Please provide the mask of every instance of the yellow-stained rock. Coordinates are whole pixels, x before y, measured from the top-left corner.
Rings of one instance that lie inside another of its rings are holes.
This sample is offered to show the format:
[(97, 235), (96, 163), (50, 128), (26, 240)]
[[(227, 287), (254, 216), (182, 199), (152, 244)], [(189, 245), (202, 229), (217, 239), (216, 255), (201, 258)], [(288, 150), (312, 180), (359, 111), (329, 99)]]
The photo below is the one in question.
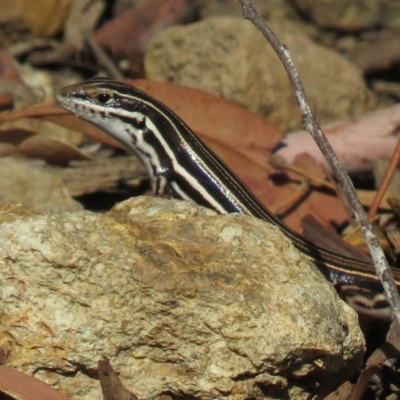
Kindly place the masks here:
[(0, 349), (5, 365), (36, 376), (76, 399), (97, 399), (101, 397), (100, 384), (93, 376), (98, 360), (107, 355), (125, 386), (143, 399), (155, 399), (164, 394), (203, 399), (274, 399), (279, 398), (306, 399), (318, 394), (321, 398), (360, 367), (365, 345), (355, 312), (339, 299), (333, 288), (310, 262), (301, 255), (276, 227), (251, 217), (238, 215), (221, 215), (187, 202), (147, 198), (138, 198), (121, 203), (104, 216), (85, 211), (52, 215), (37, 215), (17, 207), (3, 207), (0, 212)]

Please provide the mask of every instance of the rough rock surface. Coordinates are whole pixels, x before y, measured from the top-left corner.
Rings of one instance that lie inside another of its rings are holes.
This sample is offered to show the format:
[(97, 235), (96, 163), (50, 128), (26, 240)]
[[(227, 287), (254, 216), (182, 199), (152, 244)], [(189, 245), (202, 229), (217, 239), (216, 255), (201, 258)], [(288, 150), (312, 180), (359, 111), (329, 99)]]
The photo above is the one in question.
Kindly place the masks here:
[[(283, 130), (295, 129), (301, 122), (299, 107), (286, 73), (276, 55), (263, 37), (249, 22), (239, 18), (223, 17), (213, 17), (190, 25), (172, 27), (155, 36), (151, 41), (145, 57), (146, 76), (151, 79), (168, 81), (208, 91), (242, 104), (251, 110), (265, 116)], [(375, 102), (364, 81), (361, 72), (352, 64), (332, 51), (317, 44), (300, 32), (287, 27), (273, 25), (276, 34), (289, 48), (319, 122), (324, 123), (346, 120), (371, 110)]]
[(20, 203), (27, 207), (30, 207), (39, 212), (50, 212), (55, 213), (65, 211), (74, 211), (82, 209), (82, 205), (78, 202), (72, 199), (67, 188), (60, 179), (45, 172), (38, 165), (37, 169), (31, 160), (21, 159), (17, 159), (10, 157), (0, 157), (0, 205), (5, 203), (14, 202)]
[(299, 253), (277, 228), (254, 218), (237, 215), (220, 215), (190, 203), (147, 198), (138, 198), (120, 204), (104, 216), (85, 211), (53, 215), (38, 215), (17, 206), (3, 206), (0, 210), (0, 352), (4, 365), (35, 375), (75, 399), (100, 399), (100, 383), (94, 379), (97, 360), (107, 355), (125, 386), (144, 399), (155, 399), (166, 393), (174, 397), (244, 399), (305, 399), (318, 393), (321, 397), (361, 366), (364, 344), (355, 312), (339, 299), (333, 288), (312, 264)]
[(395, 28), (400, 28), (400, 9), (397, 1), (367, 0), (369, 1), (359, 0), (326, 0), (322, 1), (308, 0), (293, 0), (294, 4), (310, 19), (314, 21), (321, 27), (348, 31), (352, 32), (384, 26)]

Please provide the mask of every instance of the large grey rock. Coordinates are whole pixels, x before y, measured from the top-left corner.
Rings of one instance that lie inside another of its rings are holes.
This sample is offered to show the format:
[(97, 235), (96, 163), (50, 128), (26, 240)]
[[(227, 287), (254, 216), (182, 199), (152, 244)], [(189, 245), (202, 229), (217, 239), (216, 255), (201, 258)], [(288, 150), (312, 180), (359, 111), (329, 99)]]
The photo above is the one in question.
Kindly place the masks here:
[[(167, 81), (205, 90), (243, 104), (247, 108), (264, 116), (284, 130), (297, 128), (301, 122), (299, 107), (288, 78), (277, 56), (261, 34), (253, 26), (250, 22), (238, 18), (222, 17), (214, 17), (190, 25), (172, 27), (155, 36), (151, 41), (145, 57), (145, 71), (148, 78)], [(324, 123), (348, 119), (371, 110), (375, 102), (364, 81), (361, 72), (352, 64), (334, 52), (317, 44), (297, 30), (280, 26), (273, 26), (281, 41), (286, 44), (289, 48), (319, 122)]]
[(145, 198), (138, 198), (120, 204), (105, 216), (83, 211), (54, 215), (36, 215), (18, 206), (4, 206), (0, 211), (0, 351), (4, 365), (37, 376), (75, 399), (100, 399), (100, 384), (94, 378), (97, 361), (104, 356), (108, 356), (123, 383), (142, 399), (157, 399), (163, 394), (192, 398), (261, 399), (283, 398), (305, 399), (318, 393), (321, 397), (352, 374), (361, 365), (364, 343), (355, 312), (339, 299), (333, 288), (310, 262), (299, 253), (277, 228), (254, 218), (237, 215), (217, 215), (212, 211), (184, 202)]

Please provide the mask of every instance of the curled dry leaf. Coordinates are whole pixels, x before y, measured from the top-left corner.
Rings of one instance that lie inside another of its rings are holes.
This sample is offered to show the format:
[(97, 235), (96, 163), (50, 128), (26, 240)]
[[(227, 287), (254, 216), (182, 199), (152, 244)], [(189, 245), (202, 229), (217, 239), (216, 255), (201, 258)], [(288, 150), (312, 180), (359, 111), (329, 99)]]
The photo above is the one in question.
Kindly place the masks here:
[(35, 135), (25, 140), (16, 148), (16, 154), (25, 156), (31, 158), (35, 158), (42, 159), (51, 164), (60, 165), (67, 165), (72, 160), (90, 160), (91, 158), (89, 155), (81, 151), (76, 147), (62, 141), (42, 135)]
[(91, 157), (74, 146), (56, 139), (42, 135), (38, 135), (34, 132), (23, 129), (8, 129), (0, 131), (0, 156), (10, 155), (41, 159), (46, 161), (51, 164), (60, 165), (67, 165), (72, 160), (87, 160)]
[[(374, 161), (379, 158), (390, 159), (397, 142), (396, 132), (400, 126), (400, 105), (398, 104), (360, 117), (352, 121), (322, 127), (339, 158), (342, 162), (348, 172), (353, 173), (362, 171), (371, 170)], [(326, 163), (321, 153), (309, 134), (303, 131), (289, 133), (283, 141), (286, 145), (276, 153), (285, 158), (287, 162), (292, 163), (296, 156), (302, 153), (307, 153), (313, 157), (317, 163), (326, 166)]]
[(70, 398), (57, 391), (46, 384), (37, 379), (20, 372), (1, 366), (0, 367), (0, 391), (16, 399), (21, 400), (70, 400)]

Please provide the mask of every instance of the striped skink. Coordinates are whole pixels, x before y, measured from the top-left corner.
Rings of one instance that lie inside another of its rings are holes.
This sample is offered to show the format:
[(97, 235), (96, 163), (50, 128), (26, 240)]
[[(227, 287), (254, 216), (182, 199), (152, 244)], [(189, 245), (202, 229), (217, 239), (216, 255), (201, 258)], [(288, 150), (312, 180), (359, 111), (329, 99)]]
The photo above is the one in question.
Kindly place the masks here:
[[(95, 79), (60, 89), (57, 96), (58, 103), (65, 109), (102, 129), (138, 156), (148, 172), (156, 196), (166, 195), (173, 198), (190, 200), (221, 213), (239, 213), (252, 215), (276, 225), (289, 237), (297, 248), (315, 262), (327, 279), (334, 284), (342, 298), (360, 314), (384, 320), (391, 320), (391, 309), (384, 296), (380, 282), (376, 276), (372, 265), (317, 246), (292, 230), (267, 209), (227, 166), (209, 149), (177, 115), (162, 103), (136, 88), (120, 82), (103, 79)], [(400, 275), (398, 271), (394, 271), (397, 286), (400, 287)]]

